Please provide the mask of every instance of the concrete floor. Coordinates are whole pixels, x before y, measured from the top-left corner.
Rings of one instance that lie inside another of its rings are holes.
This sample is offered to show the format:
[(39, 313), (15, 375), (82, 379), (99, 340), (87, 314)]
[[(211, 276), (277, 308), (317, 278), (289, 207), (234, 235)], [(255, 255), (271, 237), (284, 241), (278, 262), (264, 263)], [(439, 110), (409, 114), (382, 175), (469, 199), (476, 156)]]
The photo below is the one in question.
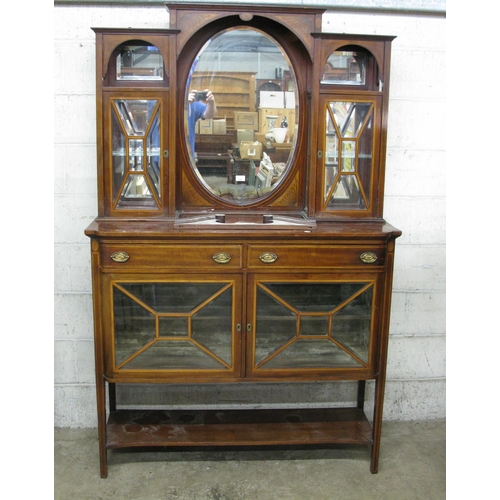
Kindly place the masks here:
[(108, 452), (108, 479), (100, 479), (99, 472), (97, 430), (55, 429), (55, 463), (54, 500), (317, 500), (445, 500), (446, 472), (445, 454), (446, 442), (446, 423), (441, 421), (425, 422), (384, 422), (378, 475), (369, 472), (369, 453), (367, 447), (345, 447), (299, 450), (245, 450), (145, 451), (132, 451), (115, 450)]

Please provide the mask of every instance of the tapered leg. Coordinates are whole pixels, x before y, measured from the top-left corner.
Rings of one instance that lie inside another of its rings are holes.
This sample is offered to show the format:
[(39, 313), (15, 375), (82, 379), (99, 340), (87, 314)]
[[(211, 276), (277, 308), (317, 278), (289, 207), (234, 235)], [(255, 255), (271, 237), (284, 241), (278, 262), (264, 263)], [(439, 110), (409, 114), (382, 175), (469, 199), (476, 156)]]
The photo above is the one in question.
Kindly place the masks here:
[(106, 431), (107, 418), (106, 413), (106, 384), (104, 376), (103, 342), (101, 312), (99, 257), (99, 244), (93, 238), (91, 243), (92, 273), (93, 307), (94, 317), (94, 340), (95, 362), (97, 415), (98, 419), (98, 432), (100, 463), (100, 473), (102, 478), (107, 478), (107, 451), (106, 444), (107, 440)]
[(386, 264), (387, 269), (384, 286), (385, 290), (384, 304), (382, 308), (384, 312), (381, 322), (378, 365), (379, 369), (378, 375), (375, 380), (375, 395), (373, 421), (373, 443), (370, 469), (372, 473), (377, 473), (378, 469), (382, 424), (386, 377), (389, 335), (389, 318), (391, 306), (392, 284), (392, 280), (394, 260), (394, 239), (388, 245), (387, 249)]
[(378, 473), (378, 465), (380, 449), (382, 422), (383, 409), (385, 385), (385, 376), (384, 379), (377, 378), (375, 384), (375, 402), (373, 420), (373, 443), (372, 448), (370, 470), (372, 474)]
[(107, 439), (106, 432), (106, 397), (105, 382), (103, 376), (98, 376), (96, 380), (97, 405), (98, 423), (99, 452), (100, 462), (100, 472), (101, 478), (106, 478), (108, 474), (107, 467), (107, 450), (106, 443)]

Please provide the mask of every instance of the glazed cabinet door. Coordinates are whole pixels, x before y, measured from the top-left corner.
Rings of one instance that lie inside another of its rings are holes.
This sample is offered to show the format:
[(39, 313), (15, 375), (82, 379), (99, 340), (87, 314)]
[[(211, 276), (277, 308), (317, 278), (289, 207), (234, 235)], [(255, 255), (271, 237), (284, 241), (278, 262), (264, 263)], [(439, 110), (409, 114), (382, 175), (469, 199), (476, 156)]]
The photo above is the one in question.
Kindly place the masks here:
[(135, 380), (185, 381), (203, 378), (220, 379), (239, 377), (241, 369), (240, 352), (242, 288), (240, 275), (223, 275), (214, 277), (170, 275), (119, 275), (107, 274), (102, 277), (104, 340), (104, 363), (106, 376), (116, 381)]
[(381, 117), (380, 99), (361, 96), (357, 98), (342, 96), (323, 96), (320, 102), (321, 125), (318, 130), (319, 138), (317, 161), (320, 190), (318, 194), (318, 213), (324, 216), (331, 215), (348, 215), (358, 217), (372, 217), (378, 214), (379, 193), (376, 187), (379, 181), (379, 140)]
[(247, 340), (248, 358), (247, 373), (254, 377), (322, 377), (339, 379), (351, 377), (360, 379), (373, 377), (376, 372), (376, 354), (378, 338), (379, 316), (382, 285), (381, 273), (310, 274), (251, 275), (249, 289), (249, 335)]
[(107, 125), (104, 129), (104, 139), (105, 145), (104, 154), (106, 197), (109, 213), (116, 215), (126, 215), (135, 212), (162, 212), (165, 201), (164, 183), (168, 162), (168, 150), (165, 139), (168, 135), (165, 93), (144, 92), (139, 95), (133, 92), (105, 93), (103, 104), (104, 108), (104, 120)]

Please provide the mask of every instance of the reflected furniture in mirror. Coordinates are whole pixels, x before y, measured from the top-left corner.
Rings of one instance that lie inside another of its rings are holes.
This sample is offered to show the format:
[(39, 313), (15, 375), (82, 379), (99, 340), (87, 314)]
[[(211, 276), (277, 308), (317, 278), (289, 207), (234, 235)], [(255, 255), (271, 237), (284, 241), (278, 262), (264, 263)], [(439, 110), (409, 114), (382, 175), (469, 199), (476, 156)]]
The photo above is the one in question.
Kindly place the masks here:
[[(354, 444), (370, 448), (370, 472), (378, 471), (386, 368), (395, 243), (401, 232), (383, 220), (383, 210), (391, 36), (333, 34), (320, 31), (324, 9), (171, 3), (169, 29), (96, 28), (98, 216), (85, 231), (91, 242), (95, 337), (96, 383), (101, 477), (108, 476), (108, 449), (149, 446), (212, 446)], [(169, 384), (301, 383), (335, 381), (347, 389), (349, 403), (334, 400), (324, 405), (297, 405), (285, 408), (234, 409), (219, 405), (213, 410), (172, 409), (171, 400), (152, 407), (139, 399), (132, 407), (122, 401), (125, 391), (136, 384), (168, 388)], [(191, 90), (212, 92), (217, 107), (213, 117), (205, 117), (211, 94), (200, 95), (199, 118), (190, 129)], [(369, 412), (365, 412), (365, 385), (368, 380), (373, 397)], [(249, 58), (258, 53), (257, 64)]]

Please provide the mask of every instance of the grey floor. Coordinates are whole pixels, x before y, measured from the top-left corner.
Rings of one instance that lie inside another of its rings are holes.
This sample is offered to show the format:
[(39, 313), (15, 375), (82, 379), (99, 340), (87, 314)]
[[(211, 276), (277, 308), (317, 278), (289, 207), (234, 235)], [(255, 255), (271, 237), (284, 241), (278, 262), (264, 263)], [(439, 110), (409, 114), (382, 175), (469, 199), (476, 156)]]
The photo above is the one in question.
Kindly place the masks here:
[(379, 472), (373, 475), (369, 471), (369, 453), (366, 447), (295, 450), (235, 450), (155, 451), (126, 452), (115, 450), (108, 452), (109, 474), (107, 479), (101, 479), (99, 473), (97, 430), (55, 429), (55, 463), (54, 500), (123, 500), (379, 500), (445, 500), (446, 472), (445, 454), (446, 442), (446, 424), (442, 421), (425, 422), (384, 422)]

